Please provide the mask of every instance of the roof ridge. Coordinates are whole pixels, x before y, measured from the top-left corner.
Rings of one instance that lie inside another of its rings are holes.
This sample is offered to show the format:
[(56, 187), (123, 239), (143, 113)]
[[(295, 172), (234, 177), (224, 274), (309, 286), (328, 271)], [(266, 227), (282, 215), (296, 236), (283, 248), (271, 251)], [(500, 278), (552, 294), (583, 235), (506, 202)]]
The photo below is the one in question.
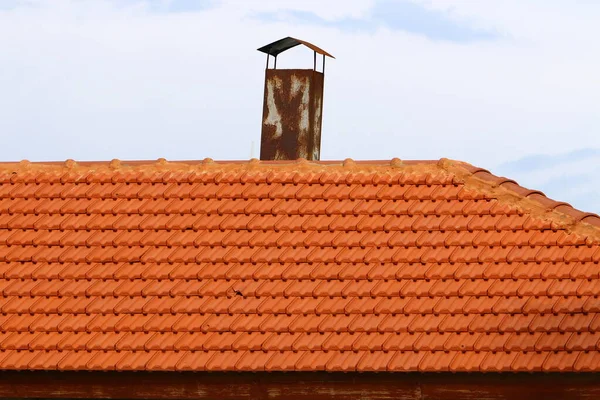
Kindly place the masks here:
[(229, 165), (242, 166), (246, 165), (251, 166), (266, 166), (271, 167), (275, 166), (284, 167), (303, 165), (320, 166), (343, 166), (347, 167), (358, 166), (393, 166), (426, 164), (435, 165), (440, 160), (401, 160), (398, 158), (394, 158), (387, 160), (355, 160), (351, 158), (347, 158), (342, 160), (329, 160), (309, 161), (303, 158), (295, 160), (259, 160), (255, 158), (247, 160), (215, 160), (211, 158), (207, 158), (195, 160), (167, 160), (164, 158), (159, 158), (155, 160), (122, 160), (118, 159), (95, 161), (78, 161), (71, 159), (55, 161), (31, 161), (26, 159), (18, 161), (0, 161), (0, 169), (11, 168), (18, 168), (23, 169), (41, 167), (45, 168), (49, 167), (64, 168), (93, 167), (108, 167), (115, 169), (123, 167), (162, 166), (170, 166), (174, 167), (208, 165), (219, 166)]
[(84, 170), (105, 171), (124, 171), (133, 169), (154, 170), (164, 172), (183, 169), (192, 170), (199, 168), (215, 171), (225, 171), (237, 168), (244, 168), (249, 172), (263, 168), (273, 168), (279, 170), (293, 169), (297, 172), (318, 171), (338, 169), (350, 172), (375, 172), (383, 170), (391, 171), (404, 169), (410, 171), (418, 167), (426, 167), (431, 173), (440, 172), (452, 174), (469, 188), (492, 195), (508, 205), (519, 208), (530, 214), (552, 223), (559, 228), (588, 237), (590, 236), (600, 241), (600, 215), (579, 210), (567, 203), (556, 201), (547, 197), (542, 191), (527, 189), (511, 179), (494, 175), (490, 171), (462, 161), (443, 158), (439, 160), (402, 160), (395, 158), (388, 160), (355, 160), (348, 158), (344, 160), (318, 161), (309, 161), (302, 159), (291, 161), (261, 161), (256, 159), (233, 161), (216, 161), (210, 158), (199, 160), (184, 160), (168, 161), (162, 157), (156, 160), (123, 161), (116, 158), (110, 161), (89, 161), (79, 162), (72, 160), (49, 162), (32, 162), (28, 160), (17, 162), (0, 162), (0, 173), (9, 170), (13, 173), (38, 172), (41, 168), (51, 173), (65, 173)]
[(401, 170), (414, 170), (417, 166), (422, 172), (425, 167), (431, 172), (444, 172), (437, 167), (438, 160), (402, 160), (395, 158), (388, 160), (355, 160), (348, 158), (344, 160), (318, 161), (309, 161), (305, 159), (301, 159), (290, 161), (263, 161), (256, 159), (241, 161), (218, 161), (208, 158), (201, 160), (184, 160), (168, 161), (162, 157), (157, 160), (139, 161), (123, 161), (116, 159), (109, 161), (101, 161), (79, 162), (69, 159), (65, 161), (45, 162), (32, 162), (25, 160), (18, 162), (0, 162), (0, 173), (21, 174), (44, 172), (51, 174), (57, 174), (89, 172), (128, 172), (134, 170), (146, 172), (168, 172), (172, 171), (183, 172), (229, 172), (233, 170), (242, 170), (249, 173), (266, 169), (270, 169), (274, 172), (328, 172), (341, 171), (358, 173), (397, 172)]
[(554, 200), (546, 196), (542, 191), (525, 188), (512, 179), (495, 175), (485, 169), (477, 167), (465, 162), (441, 158), (438, 164), (442, 169), (457, 176), (468, 188), (491, 195), (508, 205), (519, 208), (529, 214), (552, 223), (552, 225), (580, 235), (600, 240), (600, 216), (594, 213), (586, 212), (576, 209), (568, 203)]

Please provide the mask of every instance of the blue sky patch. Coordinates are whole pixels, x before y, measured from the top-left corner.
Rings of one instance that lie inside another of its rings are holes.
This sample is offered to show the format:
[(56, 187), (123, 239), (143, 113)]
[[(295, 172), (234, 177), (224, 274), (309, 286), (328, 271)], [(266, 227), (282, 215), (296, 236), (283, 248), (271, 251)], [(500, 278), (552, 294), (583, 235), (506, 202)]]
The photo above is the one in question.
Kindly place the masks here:
[(585, 148), (566, 153), (555, 155), (549, 155), (541, 154), (528, 156), (521, 159), (503, 164), (499, 168), (507, 173), (511, 173), (521, 171), (531, 171), (550, 168), (551, 167), (562, 164), (568, 164), (587, 159), (600, 157), (600, 149), (590, 148)]
[(15, 9), (19, 7), (27, 6), (31, 6), (34, 5), (31, 1), (21, 0), (0, 0), (0, 11), (9, 11)]
[(600, 192), (598, 184), (600, 174), (600, 148), (584, 148), (565, 153), (552, 155), (539, 154), (527, 156), (521, 159), (503, 164), (498, 167), (492, 172), (515, 179), (523, 186), (540, 190), (553, 199), (568, 202), (578, 209), (585, 211), (600, 212)]
[(214, 6), (217, 0), (112, 0), (116, 6), (120, 6), (143, 5), (148, 10), (154, 13), (185, 13), (202, 11), (210, 8)]
[(290, 22), (302, 24), (308, 24), (338, 28), (345, 31), (373, 31), (379, 28), (384, 27), (394, 30), (403, 31), (424, 36), (432, 40), (442, 40), (458, 42), (467, 42), (481, 40), (490, 40), (498, 37), (497, 33), (475, 29), (467, 23), (454, 20), (445, 13), (440, 11), (431, 10), (407, 0), (402, 1), (394, 0), (378, 0), (370, 11), (369, 16), (363, 19), (346, 18), (332, 21), (326, 20), (311, 12), (288, 10), (280, 12), (259, 13), (254, 17), (266, 22)]
[(187, 12), (192, 12), (204, 10), (214, 5), (214, 0), (171, 0), (165, 2), (165, 7), (168, 12), (178, 13)]

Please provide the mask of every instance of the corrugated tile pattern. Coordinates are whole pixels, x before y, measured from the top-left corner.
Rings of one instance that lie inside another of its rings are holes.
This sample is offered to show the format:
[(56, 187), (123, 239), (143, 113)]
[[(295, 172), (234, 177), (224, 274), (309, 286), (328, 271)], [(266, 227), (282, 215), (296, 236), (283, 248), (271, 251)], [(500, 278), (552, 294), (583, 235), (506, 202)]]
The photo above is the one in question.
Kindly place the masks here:
[[(600, 371), (600, 252), (597, 216), (586, 214), (464, 164), (441, 162), (400, 163), (397, 159), (391, 163), (293, 164), (230, 163), (127, 165), (118, 163), (81, 165), (69, 161), (64, 165), (7, 164), (0, 167), (0, 369), (258, 371)], [(501, 197), (497, 191), (506, 184), (511, 185)], [(519, 204), (507, 197), (526, 199)], [(530, 210), (526, 201), (536, 201)]]

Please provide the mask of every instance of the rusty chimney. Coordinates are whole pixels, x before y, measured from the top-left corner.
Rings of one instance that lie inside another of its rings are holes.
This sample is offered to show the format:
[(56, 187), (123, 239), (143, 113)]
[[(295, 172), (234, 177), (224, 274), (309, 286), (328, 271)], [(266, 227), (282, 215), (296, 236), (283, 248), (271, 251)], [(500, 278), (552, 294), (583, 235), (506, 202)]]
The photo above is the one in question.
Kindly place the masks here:
[[(300, 158), (304, 158), (308, 160), (320, 160), (321, 131), (325, 62), (326, 56), (334, 58), (332, 55), (312, 44), (292, 37), (287, 37), (257, 49), (267, 55), (260, 155), (260, 160), (294, 160)], [(277, 69), (277, 57), (280, 53), (299, 45), (308, 46), (314, 53), (314, 62), (313, 69)], [(322, 72), (317, 71), (317, 54), (322, 55)], [(269, 68), (270, 56), (274, 57), (273, 68)]]

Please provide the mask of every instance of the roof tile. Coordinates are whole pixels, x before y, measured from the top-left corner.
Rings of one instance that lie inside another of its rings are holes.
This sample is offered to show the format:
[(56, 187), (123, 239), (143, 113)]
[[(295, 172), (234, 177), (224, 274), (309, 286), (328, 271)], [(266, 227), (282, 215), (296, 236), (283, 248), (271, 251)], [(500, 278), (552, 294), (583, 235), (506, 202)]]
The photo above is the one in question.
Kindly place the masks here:
[(448, 334), (447, 335), (448, 339), (444, 342), (444, 346), (443, 350), (448, 351), (469, 351), (474, 350), (475, 343), (479, 340), (480, 335), (469, 333), (457, 332)]
[(329, 360), (326, 364), (326, 369), (329, 371), (355, 371), (362, 358), (367, 352), (355, 351), (340, 351), (338, 352), (331, 352), (332, 354)]
[(360, 360), (357, 365), (357, 371), (384, 371), (388, 370), (388, 366), (395, 355), (395, 352), (372, 351), (364, 352), (364, 354)]
[(522, 309), (522, 311), (529, 314), (540, 313), (547, 313), (558, 312), (557, 307), (562, 299), (557, 297), (543, 296), (535, 297), (528, 297), (526, 302)]
[(427, 332), (420, 335), (418, 339), (414, 344), (414, 349), (421, 351), (441, 351), (445, 350), (444, 346), (445, 342), (449, 339), (449, 335), (442, 332), (438, 333), (433, 333)]
[(383, 344), (383, 351), (411, 351), (415, 349), (415, 344), (422, 334), (423, 333), (410, 333), (392, 333), (386, 334), (387, 340)]
[(552, 352), (548, 354), (548, 355), (543, 365), (542, 364), (542, 369), (545, 371), (557, 372), (572, 371), (575, 363), (581, 353), (579, 352)]
[(549, 354), (550, 353), (544, 352), (519, 352), (511, 365), (511, 369), (517, 371), (525, 371), (529, 372), (542, 370), (542, 366), (543, 366)]
[(187, 351), (179, 360), (175, 366), (176, 370), (183, 371), (205, 371), (207, 368), (207, 363), (214, 357), (220, 354), (219, 352), (190, 351)]
[(426, 352), (404, 351), (397, 351), (390, 361), (388, 365), (388, 370), (397, 371), (417, 371), (422, 360), (427, 354)]
[(357, 350), (372, 351), (382, 350), (384, 344), (389, 338), (393, 334), (375, 333), (366, 332), (358, 335), (352, 346), (352, 350)]
[(539, 334), (534, 334), (533, 332), (525, 333), (516, 332), (509, 335), (508, 339), (503, 347), (507, 351), (534, 351), (536, 342), (539, 340)]
[(522, 353), (512, 352), (504, 352), (500, 351), (498, 352), (491, 352), (487, 354), (487, 355), (480, 365), (480, 369), (492, 372), (493, 371), (508, 371), (512, 370), (514, 361), (517, 356)]
[(178, 352), (172, 352), (154, 352), (152, 357), (146, 364), (146, 369), (152, 371), (172, 371), (176, 369), (178, 363), (181, 358), (181, 354)]
[[(449, 351), (434, 351), (432, 352), (427, 352), (425, 356), (420, 363), (418, 367), (420, 371), (446, 371), (450, 370), (454, 360), (460, 353), (462, 356), (462, 353)], [(468, 358), (464, 357), (460, 358), (465, 362), (469, 362)], [(471, 367), (468, 364), (464, 367)]]
[[(471, 301), (472, 297), (448, 297), (440, 299), (435, 305), (431, 311), (435, 313), (448, 314), (459, 314), (465, 312), (469, 312), (467, 309), (467, 304)], [(475, 309), (474, 312), (486, 312), (485, 310)]]
[[(233, 369), (245, 371), (263, 371), (271, 358), (272, 358), (274, 353), (266, 351), (247, 351), (240, 354), (234, 354), (236, 358), (232, 357), (235, 361), (237, 358), (234, 368), (227, 366), (221, 365), (215, 370), (231, 370)], [(210, 363), (210, 369), (214, 368)]]
[(268, 371), (291, 371), (295, 370), (297, 364), (304, 355), (304, 352), (294, 351), (279, 351), (277, 352), (269, 353), (270, 358), (264, 365), (264, 369)]
[(36, 352), (37, 354), (28, 364), (28, 369), (39, 370), (51, 370), (56, 369), (59, 362), (64, 356), (64, 354), (59, 352), (53, 351), (45, 351), (43, 352)]
[(326, 370), (326, 365), (331, 357), (331, 353), (319, 352), (305, 351), (295, 364), (295, 371), (319, 371)]
[(444, 318), (439, 326), (440, 331), (447, 332), (468, 332), (470, 323), (472, 318), (471, 316), (463, 314), (452, 314), (448, 315)]
[(597, 351), (592, 351), (590, 352), (581, 352), (578, 357), (573, 367), (574, 370), (580, 372), (586, 372), (597, 371), (600, 366), (600, 359), (599, 355), (600, 355)]
[(570, 339), (566, 343), (564, 346), (567, 351), (587, 351), (600, 350), (600, 332), (578, 332), (570, 335)]

